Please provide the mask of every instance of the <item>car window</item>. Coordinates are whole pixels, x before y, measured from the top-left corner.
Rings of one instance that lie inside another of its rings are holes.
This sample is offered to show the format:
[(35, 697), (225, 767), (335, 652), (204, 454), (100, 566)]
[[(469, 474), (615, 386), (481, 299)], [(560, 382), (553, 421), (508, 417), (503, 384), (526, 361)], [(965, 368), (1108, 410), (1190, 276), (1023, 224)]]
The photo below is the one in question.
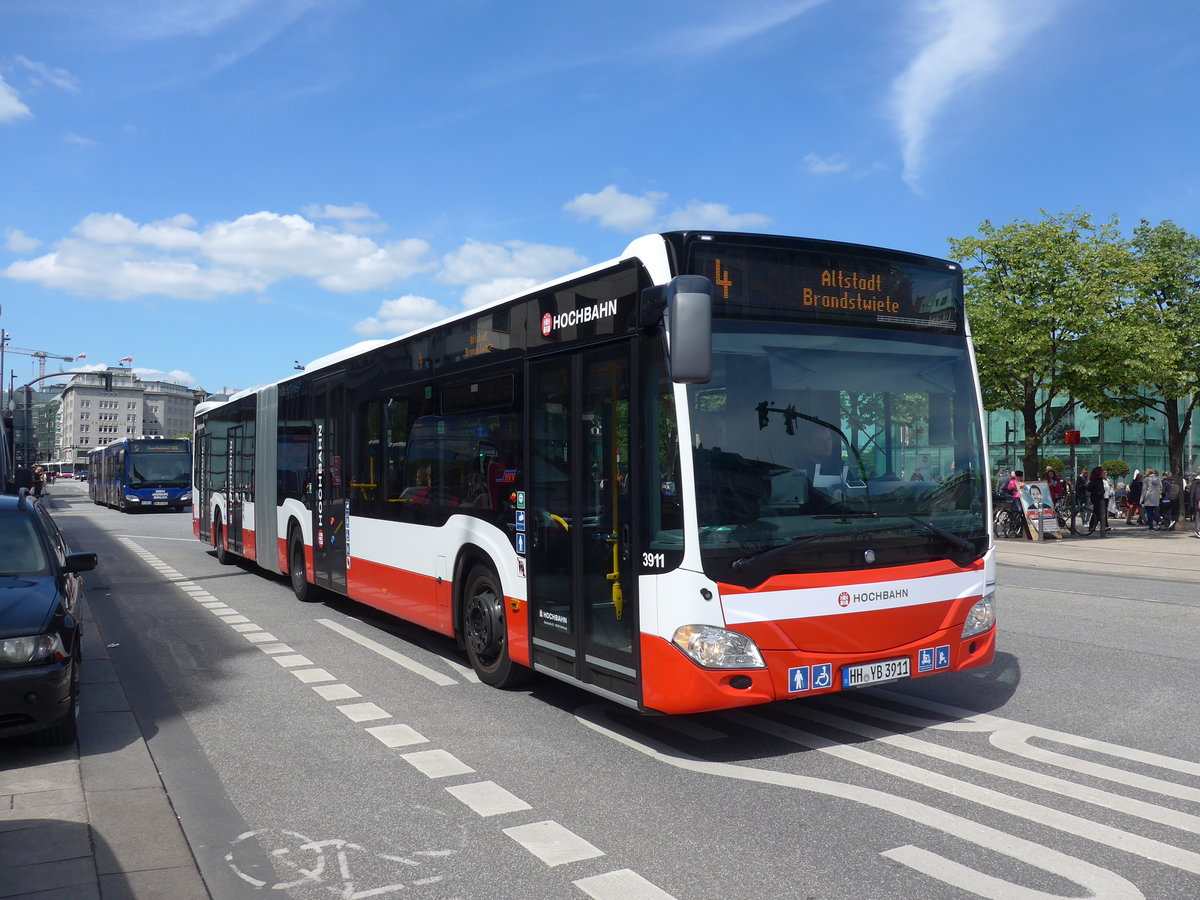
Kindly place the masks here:
[(0, 576), (27, 575), (43, 575), (49, 572), (49, 562), (44, 545), (38, 534), (34, 520), (26, 514), (15, 511), (0, 511)]
[(58, 556), (58, 565), (65, 564), (65, 556), (69, 551), (64, 537), (51, 516), (41, 505), (36, 508), (41, 526), (46, 533)]

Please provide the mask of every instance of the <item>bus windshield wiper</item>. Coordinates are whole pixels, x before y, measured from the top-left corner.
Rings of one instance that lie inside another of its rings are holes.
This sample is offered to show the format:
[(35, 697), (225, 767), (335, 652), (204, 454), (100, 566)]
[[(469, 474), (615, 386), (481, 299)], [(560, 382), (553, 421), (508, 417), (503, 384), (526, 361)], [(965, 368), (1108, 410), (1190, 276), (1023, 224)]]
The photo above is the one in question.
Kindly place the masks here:
[(785, 544), (751, 553), (732, 562), (730, 567), (741, 573), (753, 564), (765, 562), (798, 546), (813, 541), (838, 535), (838, 531), (801, 536), (791, 539)]
[[(892, 517), (906, 519), (919, 525), (950, 544), (958, 551), (971, 554), (971, 560), (978, 556), (975, 545), (964, 538), (910, 513), (881, 514), (876, 512), (847, 512), (813, 515), (812, 519), (875, 519)], [(845, 532), (828, 532), (794, 538), (785, 544), (755, 552), (734, 561), (731, 566), (735, 571), (743, 572), (752, 565), (766, 562), (800, 545), (824, 538), (837, 536), (846, 537)], [(895, 530), (898, 525), (884, 525), (855, 533), (859, 535)]]
[(975, 545), (961, 536), (945, 530), (934, 524), (921, 518), (915, 514), (903, 513), (898, 515), (920, 525), (960, 550), (974, 554), (976, 550)]

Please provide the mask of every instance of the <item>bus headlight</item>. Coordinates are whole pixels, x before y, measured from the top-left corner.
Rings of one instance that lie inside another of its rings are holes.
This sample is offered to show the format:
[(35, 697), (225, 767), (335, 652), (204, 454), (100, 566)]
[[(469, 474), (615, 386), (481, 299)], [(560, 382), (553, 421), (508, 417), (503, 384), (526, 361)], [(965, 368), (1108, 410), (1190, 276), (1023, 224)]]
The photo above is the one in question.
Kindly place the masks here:
[(126, 502), (136, 503), (140, 502), (140, 498), (135, 495), (130, 495), (126, 494), (124, 498)]
[(973, 605), (966, 618), (962, 632), (961, 638), (965, 639), (982, 633), (995, 626), (995, 616), (994, 605), (995, 589), (992, 588), (985, 593), (982, 598)]
[(709, 625), (685, 625), (676, 630), (673, 637), (674, 644), (696, 663), (707, 668), (728, 669), (766, 668), (760, 652), (751, 639), (740, 633)]

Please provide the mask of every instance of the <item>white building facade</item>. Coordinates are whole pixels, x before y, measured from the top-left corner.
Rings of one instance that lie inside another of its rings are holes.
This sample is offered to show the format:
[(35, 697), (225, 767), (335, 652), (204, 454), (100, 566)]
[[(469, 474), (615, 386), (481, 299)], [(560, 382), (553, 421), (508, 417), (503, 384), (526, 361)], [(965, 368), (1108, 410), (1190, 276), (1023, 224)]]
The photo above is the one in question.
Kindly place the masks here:
[(193, 410), (202, 393), (182, 385), (159, 381), (145, 382), (126, 369), (111, 368), (106, 372), (76, 374), (61, 394), (55, 459), (85, 461), (90, 451), (123, 437), (158, 436), (171, 437), (191, 435), (193, 428)]

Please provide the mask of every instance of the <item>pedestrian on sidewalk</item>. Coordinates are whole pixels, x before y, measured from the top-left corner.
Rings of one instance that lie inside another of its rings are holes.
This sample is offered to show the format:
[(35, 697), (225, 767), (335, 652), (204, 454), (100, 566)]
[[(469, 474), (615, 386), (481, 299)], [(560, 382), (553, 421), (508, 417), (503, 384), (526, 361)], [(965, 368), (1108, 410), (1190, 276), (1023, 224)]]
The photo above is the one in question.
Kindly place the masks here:
[(1194, 516), (1195, 530), (1197, 537), (1200, 537), (1200, 470), (1198, 470), (1193, 479), (1191, 493)]
[(1145, 524), (1141, 521), (1141, 500), (1144, 476), (1139, 470), (1135, 470), (1133, 478), (1128, 487), (1127, 496), (1127, 507), (1126, 520), (1128, 524), (1138, 523)]
[(1144, 479), (1142, 493), (1142, 504), (1145, 514), (1148, 530), (1155, 531), (1159, 523), (1159, 506), (1162, 488), (1161, 482), (1155, 469), (1148, 468)]
[(1109, 487), (1106, 477), (1106, 473), (1103, 467), (1097, 466), (1092, 471), (1087, 487), (1087, 491), (1092, 507), (1092, 520), (1088, 531), (1089, 535), (1095, 532), (1096, 528), (1099, 527), (1103, 536), (1107, 530), (1108, 496)]
[(1173, 530), (1179, 514), (1179, 506), (1180, 486), (1179, 481), (1173, 473), (1169, 471), (1162, 477), (1162, 496), (1160, 502), (1160, 513), (1163, 521), (1162, 530)]

